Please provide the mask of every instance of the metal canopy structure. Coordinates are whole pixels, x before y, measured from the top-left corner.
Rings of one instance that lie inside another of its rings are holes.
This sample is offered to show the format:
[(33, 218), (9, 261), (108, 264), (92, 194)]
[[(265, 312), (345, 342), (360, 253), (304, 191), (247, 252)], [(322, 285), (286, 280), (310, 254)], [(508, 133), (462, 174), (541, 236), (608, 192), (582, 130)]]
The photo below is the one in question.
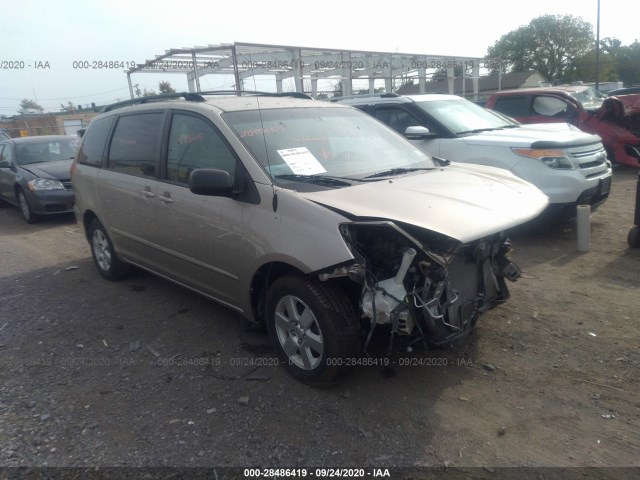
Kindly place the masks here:
[(427, 80), (436, 72), (445, 72), (449, 82), (449, 92), (453, 93), (455, 71), (472, 72), (467, 78), (473, 79), (473, 95), (477, 100), (480, 71), (495, 67), (496, 61), (474, 57), (459, 57), (424, 54), (361, 51), (247, 43), (236, 42), (232, 44), (211, 45), (202, 47), (172, 49), (127, 71), (127, 76), (131, 98), (135, 98), (131, 76), (140, 73), (166, 73), (186, 75), (189, 92), (200, 92), (200, 78), (209, 75), (233, 76), (235, 89), (244, 91), (244, 79), (260, 76), (269, 76), (274, 80), (277, 93), (283, 91), (283, 81), (293, 79), (295, 91), (310, 94), (314, 99), (318, 97), (318, 82), (337, 80), (342, 82), (342, 95), (352, 95), (354, 80), (368, 80), (368, 91), (374, 93), (376, 80), (384, 81), (385, 92), (392, 92), (403, 83), (417, 81), (420, 93), (424, 93)]

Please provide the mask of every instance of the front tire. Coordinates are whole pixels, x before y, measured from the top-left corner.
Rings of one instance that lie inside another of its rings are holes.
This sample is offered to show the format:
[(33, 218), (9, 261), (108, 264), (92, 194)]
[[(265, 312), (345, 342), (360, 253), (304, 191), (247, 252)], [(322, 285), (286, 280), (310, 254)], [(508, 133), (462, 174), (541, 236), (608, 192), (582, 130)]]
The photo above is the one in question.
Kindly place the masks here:
[(314, 386), (330, 386), (344, 378), (362, 352), (359, 337), (359, 323), (354, 308), (344, 293), (333, 285), (312, 280), (300, 275), (286, 275), (276, 280), (269, 289), (267, 303), (267, 326), (271, 340), (281, 360), (293, 376), (299, 380)]
[(113, 281), (122, 279), (129, 275), (131, 271), (131, 266), (119, 259), (113, 247), (113, 245), (104, 227), (98, 219), (94, 219), (91, 223), (89, 229), (89, 241), (94, 262), (99, 272), (105, 279)]
[(22, 189), (17, 189), (17, 195), (18, 205), (21, 211), (23, 217), (27, 223), (32, 224), (37, 222), (39, 218), (36, 214), (34, 214), (25, 193)]

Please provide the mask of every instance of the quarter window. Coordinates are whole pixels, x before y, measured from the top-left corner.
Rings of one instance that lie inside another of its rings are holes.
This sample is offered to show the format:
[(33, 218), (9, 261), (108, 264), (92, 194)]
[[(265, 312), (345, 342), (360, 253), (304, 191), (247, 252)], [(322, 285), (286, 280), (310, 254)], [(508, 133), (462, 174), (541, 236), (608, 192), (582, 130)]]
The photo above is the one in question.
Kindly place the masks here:
[(224, 170), (234, 177), (236, 166), (236, 159), (216, 129), (204, 120), (191, 115), (179, 114), (174, 114), (170, 131), (168, 152), (167, 171), (167, 179), (174, 182), (188, 184), (190, 175), (193, 170), (204, 168)]
[(163, 117), (163, 113), (158, 112), (123, 116), (119, 118), (115, 130), (110, 147), (108, 161), (108, 168), (115, 171), (132, 175), (152, 177), (156, 176), (156, 162)]

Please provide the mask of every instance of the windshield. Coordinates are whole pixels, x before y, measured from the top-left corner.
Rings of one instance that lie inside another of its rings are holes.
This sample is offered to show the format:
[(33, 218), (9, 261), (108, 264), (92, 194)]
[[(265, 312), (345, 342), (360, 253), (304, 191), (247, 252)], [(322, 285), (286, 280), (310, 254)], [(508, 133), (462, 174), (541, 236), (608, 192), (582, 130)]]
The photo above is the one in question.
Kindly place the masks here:
[[(311, 178), (322, 178), (325, 182), (329, 176), (335, 179), (361, 180), (381, 172), (393, 170), (395, 174), (406, 173), (411, 169), (434, 168), (435, 164), (430, 157), (405, 139), (371, 117), (357, 110), (348, 108), (299, 107), (291, 108), (237, 111), (224, 113), (223, 117), (252, 154), (277, 183), (281, 180), (300, 180), (305, 176)], [(342, 186), (351, 184), (342, 182)]]
[(75, 151), (72, 145), (72, 139), (64, 138), (66, 139), (52, 141), (28, 143), (17, 145), (17, 161), (18, 165), (24, 165), (38, 163), (72, 159), (74, 158)]
[(513, 126), (514, 124), (487, 110), (469, 101), (462, 99), (447, 99), (440, 100), (416, 102), (416, 105), (427, 113), (434, 119), (442, 124), (454, 134), (473, 133), (479, 131), (499, 129)]
[(588, 109), (595, 109), (599, 108), (607, 97), (593, 88), (589, 87), (579, 92), (570, 92), (570, 95), (582, 104), (583, 108)]

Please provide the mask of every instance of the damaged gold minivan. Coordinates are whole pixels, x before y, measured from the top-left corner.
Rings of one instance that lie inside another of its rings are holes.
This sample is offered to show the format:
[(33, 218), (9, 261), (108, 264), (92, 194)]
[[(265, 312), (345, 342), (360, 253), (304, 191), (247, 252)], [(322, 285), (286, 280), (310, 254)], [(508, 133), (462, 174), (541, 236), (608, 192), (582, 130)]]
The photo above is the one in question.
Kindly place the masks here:
[(345, 376), (353, 359), (363, 355), (374, 328), (387, 329), (394, 348), (445, 345), (470, 332), (481, 314), (509, 297), (506, 280), (517, 280), (519, 269), (510, 259), (510, 245), (504, 231), (538, 216), (549, 201), (539, 190), (506, 171), (490, 167), (456, 164), (432, 158), (395, 132), (364, 113), (350, 107), (302, 98), (300, 94), (246, 94), (228, 97), (206, 92), (145, 97), (112, 105), (90, 123), (72, 169), (76, 217), (84, 229), (99, 273), (108, 280), (123, 278), (133, 266), (147, 270), (223, 304), (267, 328), (276, 351), (290, 372), (298, 379), (314, 385), (330, 385)]

